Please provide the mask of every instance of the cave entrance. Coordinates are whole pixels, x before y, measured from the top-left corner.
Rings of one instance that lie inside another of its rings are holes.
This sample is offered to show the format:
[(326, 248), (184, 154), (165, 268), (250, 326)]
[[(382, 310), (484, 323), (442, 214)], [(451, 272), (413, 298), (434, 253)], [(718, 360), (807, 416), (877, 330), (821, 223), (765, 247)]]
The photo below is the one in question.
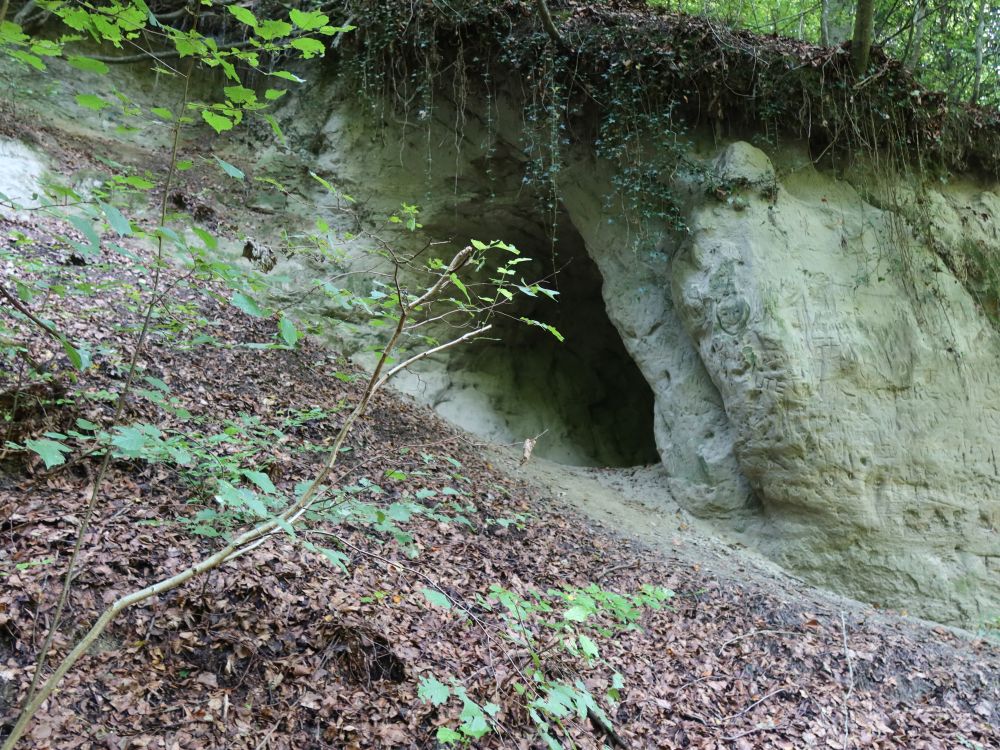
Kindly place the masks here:
[[(554, 263), (559, 272), (553, 285), (560, 291), (557, 304), (545, 298), (517, 297), (517, 308), (494, 320), (496, 338), (453, 349), (443, 372), (415, 374), (403, 389), (431, 402), (439, 414), (466, 430), (498, 442), (515, 443), (544, 432), (533, 454), (561, 463), (584, 466), (622, 467), (658, 463), (653, 428), (654, 396), (606, 314), (601, 292), (602, 280), (599, 270), (587, 254), (582, 238), (565, 215), (559, 222), (555, 253), (539, 227), (519, 233), (510, 229), (517, 221), (478, 226), (470, 235), (485, 240), (495, 235), (515, 244), (524, 255), (534, 259), (534, 279), (549, 274)], [(546, 330), (518, 321), (523, 316), (553, 325), (566, 339), (561, 343)], [(526, 281), (533, 278), (529, 270), (522, 271)]]

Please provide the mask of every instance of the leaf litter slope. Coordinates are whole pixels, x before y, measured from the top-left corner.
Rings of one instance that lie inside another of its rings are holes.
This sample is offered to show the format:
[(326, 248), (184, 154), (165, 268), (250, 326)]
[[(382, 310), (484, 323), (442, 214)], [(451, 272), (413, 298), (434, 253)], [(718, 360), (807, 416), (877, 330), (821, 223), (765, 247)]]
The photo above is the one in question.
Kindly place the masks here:
[[(641, 632), (627, 632), (600, 643), (604, 665), (587, 666), (546, 654), (546, 667), (604, 696), (615, 670), (625, 676), (622, 701), (606, 707), (621, 737), (636, 748), (1000, 747), (1000, 651), (992, 643), (834, 603), (813, 592), (715, 572), (709, 557), (702, 565), (613, 532), (579, 514), (572, 491), (559, 501), (497, 467), (505, 461), (494, 449), (482, 448), (406, 399), (385, 392), (355, 431), (338, 482), (383, 507), (423, 495), (428, 505), (453, 497), (470, 523), (415, 515), (404, 526), (418, 555), (411, 559), (390, 535), (347, 522), (328, 528), (343, 537), (353, 561), (347, 574), (280, 537), (201, 579), (124, 614), (67, 678), (31, 728), (25, 747), (304, 748), (433, 748), (437, 726), (455, 725), (460, 706), (431, 707), (416, 696), (420, 676), (461, 679), (474, 699), (499, 703), (501, 732), (479, 740), (477, 747), (540, 747), (509, 680), (526, 652), (502, 646), (503, 622), (474, 602), (495, 583), (520, 592), (596, 583), (626, 593), (650, 583), (676, 591), (672, 608), (645, 613)], [(274, 341), (276, 323), (247, 316), (191, 283), (175, 287), (172, 318), (191, 321), (203, 316), (218, 346), (183, 347), (167, 335), (154, 335), (143, 359), (144, 374), (163, 381), (177, 400), (172, 413), (142, 396), (131, 401), (127, 421), (214, 435), (235, 422), (262, 438), (244, 445), (239, 460), (260, 470), (285, 492), (314, 474), (327, 442), (363, 384), (333, 376), (351, 372), (333, 353), (305, 340), (296, 350), (250, 350), (246, 345)], [(31, 677), (34, 660), (58, 598), (58, 585), (97, 466), (93, 456), (47, 472), (39, 459), (7, 454), (0, 477), (0, 722), (9, 729)], [(106, 604), (122, 594), (177, 571), (215, 547), (218, 540), (193, 533), (181, 520), (212, 504), (211, 497), (173, 464), (121, 459), (113, 463), (50, 663), (61, 657)], [(43, 259), (66, 281), (89, 281), (103, 292), (32, 303), (73, 337), (94, 343), (95, 365), (70, 388), (74, 401), (33, 414), (33, 433), (67, 428), (78, 418), (104, 424), (113, 411), (106, 401), (82, 396), (121, 387), (121, 365), (95, 345), (119, 340), (140, 322), (123, 283), (140, 284), (133, 265), (116, 255), (76, 266), (54, 240), (55, 227), (38, 216), (3, 220), (1, 236), (26, 235), (19, 257)], [(470, 607), (471, 621), (459, 609), (431, 607), (422, 592), (430, 585)], [(585, 721), (568, 727), (580, 747), (601, 746)], [(60, 355), (49, 341), (34, 335), (30, 345), (37, 361)], [(23, 262), (3, 268), (4, 279), (33, 274)], [(15, 373), (3, 373), (0, 394), (14, 388)]]

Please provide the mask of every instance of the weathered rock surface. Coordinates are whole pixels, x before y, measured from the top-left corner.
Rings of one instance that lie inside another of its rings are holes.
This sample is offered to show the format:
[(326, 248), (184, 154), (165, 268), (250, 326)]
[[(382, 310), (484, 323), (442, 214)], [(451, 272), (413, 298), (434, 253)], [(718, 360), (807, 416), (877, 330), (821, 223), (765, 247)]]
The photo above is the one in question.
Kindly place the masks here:
[[(604, 311), (652, 393), (655, 446), (669, 477), (665, 490), (691, 512), (811, 581), (864, 600), (909, 611), (943, 622), (974, 625), (1000, 613), (1000, 478), (994, 444), (1000, 433), (1000, 339), (983, 310), (992, 303), (960, 265), (969, 248), (1000, 255), (996, 222), (1000, 209), (996, 188), (961, 181), (935, 190), (857, 181), (863, 194), (844, 180), (817, 172), (794, 145), (770, 155), (744, 142), (735, 142), (691, 158), (706, 165), (708, 175), (675, 177), (689, 232), (640, 235), (605, 209), (612, 173), (584, 147), (568, 156), (560, 179), (563, 218), (600, 272)], [(401, 199), (420, 201), (423, 222), (431, 233), (456, 239), (500, 237), (546, 249), (545, 224), (522, 193), (515, 117), (499, 117), (499, 146), (488, 155), (474, 144), (489, 140), (470, 120), (458, 158), (443, 133), (455, 120), (446, 114), (428, 131), (389, 128), (376, 149), (347, 111), (339, 108), (323, 125), (316, 169), (354, 192), (377, 196), (385, 210)], [(607, 380), (590, 377), (586, 357), (523, 359), (546, 341), (442, 361), (414, 374), (404, 385), (460, 424), (496, 440), (521, 440), (550, 427), (548, 456), (578, 463), (600, 462), (610, 451), (596, 449), (613, 417), (587, 426), (580, 419), (606, 402)], [(631, 431), (641, 423), (626, 414), (628, 399), (614, 403)], [(595, 286), (578, 304), (600, 305)], [(572, 442), (588, 429), (595, 433), (581, 443)], [(584, 401), (585, 410), (573, 413), (570, 404)]]
[(0, 212), (13, 210), (10, 207), (33, 208), (40, 204), (36, 197), (42, 193), (41, 181), (45, 173), (45, 165), (41, 156), (25, 144), (19, 141), (0, 137), (0, 200), (8, 206), (0, 206)]
[[(994, 371), (1000, 356), (1000, 340), (970, 294), (900, 216), (874, 208), (847, 185), (818, 174), (802, 173), (782, 186), (773, 201), (747, 190), (745, 210), (737, 211), (728, 203), (705, 203), (689, 215), (692, 235), (672, 267), (673, 290), (685, 325), (719, 393), (735, 436), (733, 455), (761, 503), (760, 515), (747, 532), (774, 558), (811, 579), (833, 581), (840, 591), (945, 621), (973, 621), (995, 611), (1000, 600), (1000, 481), (994, 444), (1000, 433), (1000, 383)], [(758, 150), (737, 142), (718, 158), (727, 175), (755, 185), (771, 178)], [(967, 222), (954, 207), (959, 188), (945, 201), (953, 210), (929, 209), (942, 241), (968, 239)], [(957, 203), (982, 213), (997, 197), (971, 188)]]

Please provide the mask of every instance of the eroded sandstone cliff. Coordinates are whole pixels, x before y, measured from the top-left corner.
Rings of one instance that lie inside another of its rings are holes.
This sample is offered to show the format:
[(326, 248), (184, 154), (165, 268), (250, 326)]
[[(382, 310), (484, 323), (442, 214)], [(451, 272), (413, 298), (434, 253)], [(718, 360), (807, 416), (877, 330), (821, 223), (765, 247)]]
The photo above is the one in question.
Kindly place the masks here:
[[(487, 154), (488, 134), (471, 118), (456, 142), (453, 113), (438, 111), (430, 122), (385, 125), (374, 143), (353, 106), (337, 104), (312, 124), (303, 116), (302, 135), (321, 133), (313, 167), (351, 192), (364, 194), (373, 212), (393, 209), (401, 196), (420, 203), (426, 232), (461, 243), (471, 238), (512, 240), (548, 265), (593, 266), (600, 275), (569, 295), (552, 322), (585, 321), (563, 348), (541, 335), (481, 347), (416, 371), (401, 385), (461, 425), (496, 440), (519, 441), (547, 429), (539, 454), (574, 463), (615, 466), (643, 460), (642, 435), (620, 451), (625, 436), (647, 429), (670, 479), (665, 491), (693, 513), (808, 579), (861, 599), (954, 623), (979, 623), (1000, 609), (1000, 485), (994, 443), (1000, 432), (1000, 386), (995, 375), (1000, 339), (989, 317), (990, 300), (962, 276), (960, 260), (972, 246), (982, 253), (1000, 254), (998, 186), (958, 176), (932, 184), (911, 175), (887, 180), (857, 168), (840, 174), (816, 169), (802, 144), (792, 141), (766, 151), (741, 140), (692, 139), (687, 170), (680, 169), (670, 178), (685, 229), (632, 225), (614, 210), (613, 168), (581, 143), (568, 150), (559, 181), (559, 207), (555, 230), (522, 184), (523, 156), (517, 150), (519, 115), (500, 110)], [(621, 349), (594, 343), (616, 331)], [(626, 352), (631, 363), (609, 365)], [(652, 420), (634, 412), (652, 408)]]

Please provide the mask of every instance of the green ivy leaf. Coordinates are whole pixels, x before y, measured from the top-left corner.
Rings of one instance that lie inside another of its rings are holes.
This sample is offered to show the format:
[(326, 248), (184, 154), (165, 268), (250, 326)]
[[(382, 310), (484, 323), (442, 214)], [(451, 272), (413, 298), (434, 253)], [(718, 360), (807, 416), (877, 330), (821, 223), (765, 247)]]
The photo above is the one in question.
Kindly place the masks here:
[(269, 75), (297, 83), (305, 83), (305, 79), (302, 78), (289, 71), (279, 70), (268, 73)]
[(458, 276), (457, 274), (453, 273), (450, 276), (451, 282), (461, 291), (466, 298), (471, 305), (471, 300), (467, 289), (465, 285)]
[(46, 66), (41, 58), (21, 50), (6, 50), (7, 54), (11, 57), (20, 61), (34, 68), (39, 71), (46, 71)]
[(100, 111), (110, 106), (110, 103), (95, 95), (91, 94), (79, 94), (75, 96), (75, 101), (81, 106), (96, 111)]
[(338, 568), (346, 573), (348, 572), (347, 565), (350, 561), (350, 558), (346, 555), (336, 550), (325, 548), (320, 548), (319, 552)]
[(45, 464), (47, 469), (57, 465), (65, 463), (65, 456), (62, 454), (71, 452), (71, 449), (62, 443), (53, 440), (41, 438), (43, 439), (26, 440), (25, 445), (26, 447), (40, 456)]
[(207, 249), (212, 250), (216, 250), (218, 247), (218, 241), (214, 236), (197, 226), (190, 227), (195, 234), (204, 244)]
[(386, 510), (386, 515), (393, 520), (402, 523), (408, 522), (412, 517), (415, 511), (419, 512), (420, 507), (410, 503), (392, 503)]
[(169, 385), (161, 379), (154, 376), (147, 375), (143, 379), (155, 388), (165, 393), (169, 393), (171, 389)]
[(289, 318), (282, 316), (279, 320), (278, 325), (280, 336), (289, 347), (294, 347), (301, 335)]
[(15, 280), (15, 287), (19, 297), (24, 302), (29, 304), (36, 295), (34, 289), (21, 281)]
[(151, 113), (164, 120), (170, 121), (174, 119), (174, 115), (169, 109), (161, 107), (154, 107), (150, 109)]
[(284, 145), (286, 141), (285, 137), (276, 119), (271, 114), (263, 113), (264, 119), (268, 122), (271, 127), (273, 132), (280, 142)]
[(305, 31), (310, 31), (318, 29), (328, 24), (330, 18), (319, 11), (314, 11), (306, 12), (292, 8), (289, 13), (290, 20), (301, 29)]
[(450, 728), (442, 726), (438, 728), (436, 735), (437, 742), (448, 744), (462, 741), (463, 738), (461, 734)]
[(231, 299), (231, 304), (247, 314), (256, 317), (265, 317), (266, 313), (253, 299), (241, 292), (236, 292)]
[(86, 57), (74, 55), (67, 56), (67, 62), (72, 66), (80, 70), (91, 72), (103, 75), (109, 72), (109, 67), (102, 61)]
[(357, 27), (353, 25), (347, 25), (343, 26), (325, 26), (319, 30), (319, 33), (329, 36), (337, 34), (349, 32), (355, 30)]
[(100, 239), (96, 232), (90, 219), (81, 215), (73, 215), (68, 217), (68, 221), (85, 237), (90, 244), (90, 248), (83, 248), (84, 252), (89, 253), (98, 253), (100, 250)]
[(451, 602), (446, 596), (438, 591), (429, 588), (425, 588), (420, 591), (431, 605), (447, 609), (451, 609)]
[(224, 87), (224, 91), (228, 100), (235, 104), (253, 104), (257, 102), (256, 94), (253, 90), (241, 85)]
[(0, 44), (14, 44), (26, 42), (29, 38), (23, 31), (21, 26), (10, 21), (4, 21), (0, 22)]
[(233, 165), (213, 155), (213, 157), (219, 165), (222, 170), (229, 176), (242, 181), (245, 177), (245, 173)]
[(267, 508), (263, 502), (257, 497), (256, 493), (250, 492), (243, 497), (244, 504), (256, 515), (261, 518), (266, 518), (270, 515)]
[(67, 339), (60, 335), (59, 340), (73, 367), (80, 371), (86, 370), (90, 365), (92, 360), (88, 349), (83, 346), (75, 346)]
[(418, 689), (418, 697), (422, 700), (430, 703), (434, 706), (440, 706), (447, 702), (451, 695), (451, 689), (446, 685), (438, 680), (433, 675), (429, 677), (421, 677)]
[(256, 29), (257, 35), (262, 39), (268, 41), (289, 35), (293, 30), (293, 26), (287, 22), (274, 19), (267, 19), (259, 23)]
[(112, 445), (116, 447), (121, 455), (128, 457), (138, 457), (143, 453), (147, 443), (147, 435), (143, 430), (137, 427), (119, 427), (116, 434), (111, 441)]
[(194, 460), (194, 458), (190, 452), (181, 447), (171, 446), (167, 446), (167, 451), (172, 459), (180, 466), (188, 466), (192, 464)]
[(98, 201), (98, 203), (113, 230), (120, 236), (131, 236), (133, 233), (132, 228), (130, 223), (119, 210), (113, 205)]
[(268, 476), (264, 473), (256, 471), (247, 470), (243, 470), (242, 474), (264, 492), (272, 495), (276, 493), (276, 487)]
[(580, 634), (578, 637), (579, 644), (582, 652), (589, 661), (599, 657), (599, 650), (596, 643), (586, 635)]
[[(146, 179), (136, 176), (130, 176), (122, 178), (123, 183), (141, 190), (150, 190), (155, 186), (154, 183)], [(178, 169), (180, 168), (178, 162)]]
[(227, 117), (218, 114), (207, 109), (201, 112), (203, 118), (216, 132), (220, 134), (233, 128), (234, 124), (233, 120)]
[(227, 481), (221, 480), (217, 484), (218, 491), (215, 496), (216, 500), (224, 507), (241, 508), (245, 505), (246, 492), (240, 490)]
[(53, 40), (35, 39), (32, 43), (30, 48), (32, 53), (41, 56), (46, 56), (51, 57), (60, 56), (62, 51), (59, 43)]
[(590, 609), (579, 605), (574, 605), (564, 612), (563, 617), (565, 620), (584, 623), (592, 613)]
[(291, 40), (290, 45), (301, 52), (304, 59), (309, 59), (316, 56), (321, 56), (325, 54), (326, 48), (322, 42), (316, 39), (308, 37), (302, 37)]
[(551, 334), (561, 343), (565, 341), (565, 337), (553, 326), (525, 317), (521, 317), (520, 321), (543, 329), (547, 331)]
[(480, 707), (475, 703), (467, 698), (463, 698), (464, 703), (460, 718), (464, 722), (460, 727), (463, 733), (474, 739), (478, 739), (491, 731), (485, 715)]
[(537, 699), (531, 703), (532, 705), (558, 718), (562, 718), (572, 713), (574, 709), (573, 695), (569, 694), (570, 687), (557, 683), (550, 683), (547, 687), (547, 695), (543, 698)]
[(246, 25), (256, 28), (258, 26), (258, 22), (255, 16), (251, 11), (244, 7), (236, 5), (227, 5), (226, 8), (235, 18)]

